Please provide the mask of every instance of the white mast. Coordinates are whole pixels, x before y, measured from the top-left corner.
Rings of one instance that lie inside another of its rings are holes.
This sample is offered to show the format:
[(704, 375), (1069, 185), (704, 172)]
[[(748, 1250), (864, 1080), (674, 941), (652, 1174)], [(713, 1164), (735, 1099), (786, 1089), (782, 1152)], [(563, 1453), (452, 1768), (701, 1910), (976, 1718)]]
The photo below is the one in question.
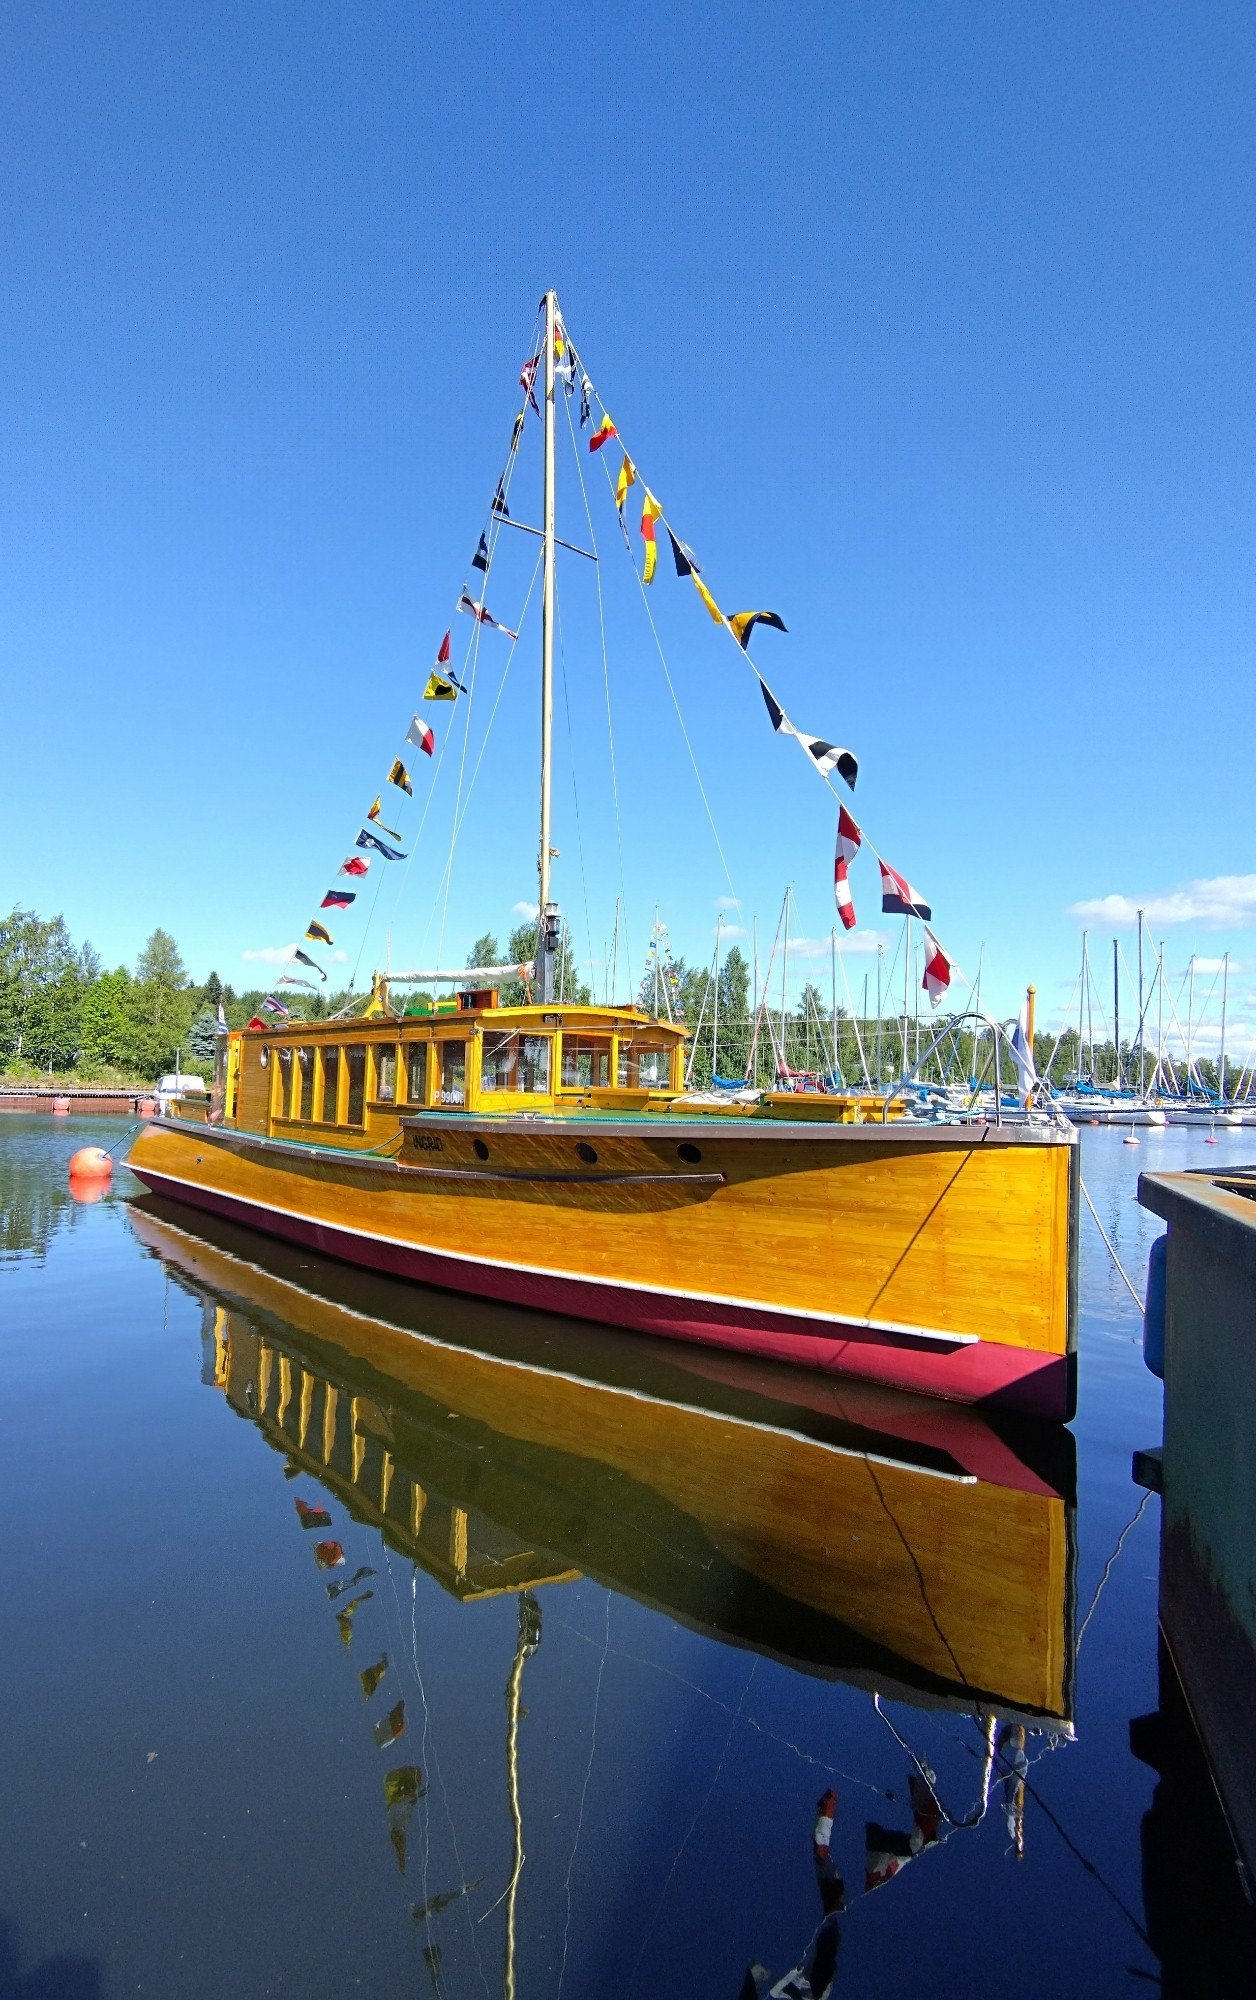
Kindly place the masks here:
[(1218, 1096), (1220, 1105), (1224, 1107), (1225, 1099), (1226, 1027), (1228, 977), (1228, 951), (1223, 954), (1223, 987), (1221, 1013), (1221, 1029), (1220, 1050), (1218, 1066)]
[(551, 834), (551, 768), (553, 700), (553, 642), (555, 595), (555, 343), (557, 316), (556, 294), (550, 289), (544, 299), (545, 314), (543, 548), (541, 755), (539, 890), (537, 971), (542, 1002), (553, 999), (553, 956), (549, 949)]

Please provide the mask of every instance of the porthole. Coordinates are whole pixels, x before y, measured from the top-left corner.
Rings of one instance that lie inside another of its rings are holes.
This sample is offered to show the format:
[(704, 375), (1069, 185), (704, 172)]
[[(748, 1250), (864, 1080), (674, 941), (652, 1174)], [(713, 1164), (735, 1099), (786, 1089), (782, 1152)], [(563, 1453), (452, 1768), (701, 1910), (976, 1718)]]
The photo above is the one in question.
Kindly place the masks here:
[(489, 1147), (482, 1139), (476, 1138), (473, 1142), (473, 1149), (477, 1158), (483, 1161), (487, 1161), (489, 1157)]
[(259, 1063), (262, 1068), (267, 1068), (269, 1061), (269, 1049), (263, 1045), (259, 1052)]
[(700, 1163), (702, 1156), (700, 1149), (692, 1143), (685, 1142), (678, 1145), (677, 1150), (679, 1158), (687, 1163), (694, 1164)]
[(581, 1141), (577, 1144), (576, 1151), (579, 1158), (585, 1163), (591, 1165), (597, 1162), (598, 1156), (596, 1151), (589, 1143)]

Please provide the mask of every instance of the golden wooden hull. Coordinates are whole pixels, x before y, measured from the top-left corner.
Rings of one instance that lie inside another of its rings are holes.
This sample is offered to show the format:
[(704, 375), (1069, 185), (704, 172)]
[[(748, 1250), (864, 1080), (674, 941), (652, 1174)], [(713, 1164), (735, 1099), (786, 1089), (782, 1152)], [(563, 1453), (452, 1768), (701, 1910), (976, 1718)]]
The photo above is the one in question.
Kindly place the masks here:
[[(657, 1351), (598, 1330), (458, 1302), (307, 1263), (219, 1222), (191, 1232), (164, 1203), (134, 1208), (135, 1232), (205, 1305), (206, 1376), (293, 1462), (332, 1488), (345, 1505), (464, 1600), (587, 1574), (704, 1630), (806, 1668), (918, 1700), (1068, 1722), (1072, 1703), (1071, 1439), (1057, 1435), (1066, 1475), (1053, 1483), (1006, 1452), (1000, 1484), (964, 1469), (981, 1454), (982, 1418), (858, 1388), (844, 1392), (842, 1422), (826, 1426), (746, 1385), (625, 1369), (625, 1355)], [(493, 1354), (456, 1344), (458, 1330), (502, 1346)]]
[(1070, 1135), (967, 1127), (853, 1126), (676, 1116), (536, 1118), (429, 1113), (401, 1119), (396, 1158), (160, 1119), (145, 1127), (131, 1152), (130, 1166), (149, 1188), (359, 1264), (448, 1288), (793, 1362), (937, 1396), (1067, 1420), (1074, 1405), (1076, 1149)]

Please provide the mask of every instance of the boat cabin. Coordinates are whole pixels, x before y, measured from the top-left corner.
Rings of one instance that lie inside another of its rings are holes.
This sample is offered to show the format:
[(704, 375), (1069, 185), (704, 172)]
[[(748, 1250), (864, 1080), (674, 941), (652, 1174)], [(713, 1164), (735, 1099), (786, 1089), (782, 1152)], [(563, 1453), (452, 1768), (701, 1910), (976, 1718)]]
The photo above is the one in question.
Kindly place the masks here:
[(670, 1101), (683, 1087), (685, 1029), (631, 1008), (554, 1005), (501, 1006), (496, 989), (466, 989), (449, 1001), (413, 1002), (397, 1013), (382, 999), (378, 989), (365, 1013), (356, 1018), (252, 1026), (229, 1037), (222, 1091), (224, 1123), (271, 1137), (372, 1148), (398, 1130), (400, 1117), (424, 1113), (556, 1113), (577, 1110), (641, 1111)]

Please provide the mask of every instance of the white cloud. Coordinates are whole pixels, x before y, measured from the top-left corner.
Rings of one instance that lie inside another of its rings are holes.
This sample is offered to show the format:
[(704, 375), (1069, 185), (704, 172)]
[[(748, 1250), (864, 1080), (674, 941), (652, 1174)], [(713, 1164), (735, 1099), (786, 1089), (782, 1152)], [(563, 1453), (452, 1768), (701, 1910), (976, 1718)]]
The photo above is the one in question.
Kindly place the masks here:
[[(882, 945), (888, 945), (889, 939), (874, 929), (859, 929), (839, 939), (838, 952), (848, 957), (874, 955)], [(820, 938), (791, 937), (789, 943), (790, 956), (805, 959), (830, 959), (832, 946), (828, 935)]]
[(241, 957), (244, 961), (272, 965), (286, 964), (293, 956), (298, 947), (294, 943), (285, 945), (242, 950)]
[(518, 901), (512, 905), (511, 914), (523, 920), (534, 920), (538, 914), (538, 905), (534, 902)]
[[(745, 938), (750, 934), (745, 926), (735, 924), (724, 924), (719, 927), (718, 934), (723, 941), (734, 941)], [(713, 938), (716, 934), (714, 927), (710, 934)]]
[(718, 910), (741, 909), (741, 899), (731, 896), (721, 895), (715, 899), (714, 906)]
[(1246, 926), (1256, 921), (1256, 873), (1199, 879), (1169, 891), (1137, 896), (1115, 894), (1071, 905), (1070, 914), (1122, 928), (1135, 926), (1140, 907), (1146, 924), (1154, 928), (1191, 922), (1207, 929)]

